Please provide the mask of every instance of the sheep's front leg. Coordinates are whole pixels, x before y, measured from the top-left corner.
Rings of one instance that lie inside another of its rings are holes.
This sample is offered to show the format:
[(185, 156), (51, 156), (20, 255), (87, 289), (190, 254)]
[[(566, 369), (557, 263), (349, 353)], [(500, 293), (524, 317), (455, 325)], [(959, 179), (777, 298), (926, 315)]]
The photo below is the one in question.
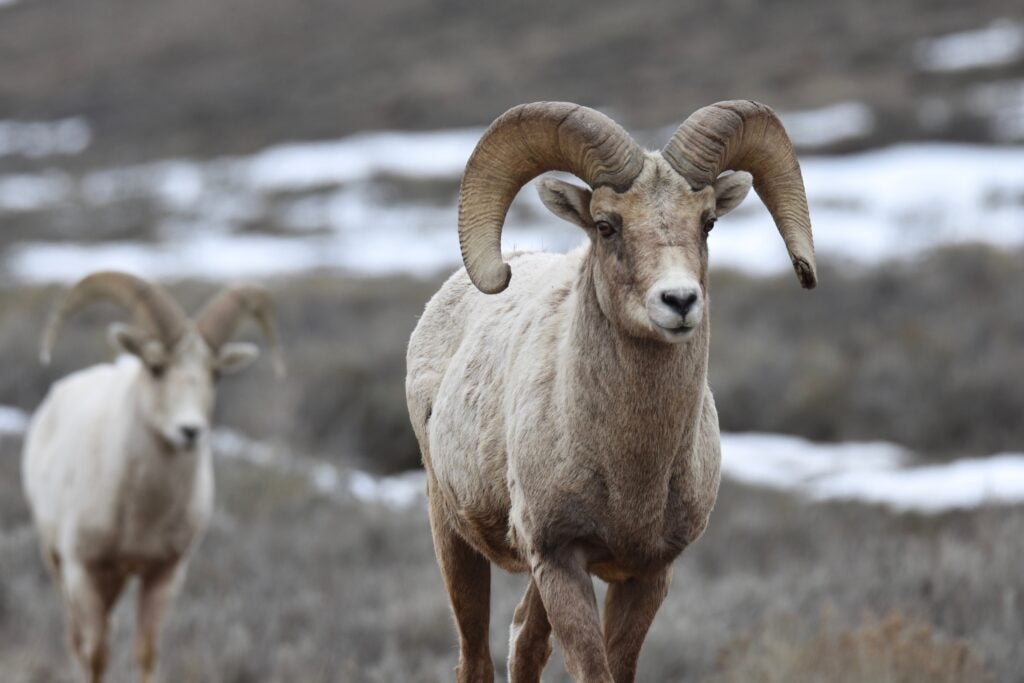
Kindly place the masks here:
[(153, 679), (156, 666), (157, 645), (160, 625), (168, 604), (175, 593), (184, 572), (183, 564), (176, 561), (169, 561), (149, 567), (140, 577), (140, 586), (137, 609), (137, 620), (136, 655), (140, 671), (140, 675), (142, 683), (150, 683)]
[(62, 577), (64, 581), (64, 594), (67, 605), (69, 632), (73, 650), (87, 680), (93, 683), (98, 683), (102, 680), (107, 661), (107, 634), (109, 613), (124, 585), (126, 577), (111, 569), (103, 567), (90, 567), (69, 559), (62, 567)]
[(568, 548), (541, 558), (532, 569), (533, 580), (537, 586), (553, 631), (563, 650), (567, 668), (574, 680), (589, 683), (614, 683), (606, 655), (593, 585), (582, 554)]
[(640, 650), (655, 615), (667, 594), (671, 579), (671, 564), (663, 570), (653, 575), (610, 584), (606, 597), (604, 615), (604, 637), (611, 669), (616, 683), (632, 683), (635, 679)]
[(508, 675), (510, 683), (539, 683), (542, 672), (552, 651), (550, 636), (551, 627), (536, 584), (531, 578), (525, 595), (515, 611), (511, 629), (508, 662)]

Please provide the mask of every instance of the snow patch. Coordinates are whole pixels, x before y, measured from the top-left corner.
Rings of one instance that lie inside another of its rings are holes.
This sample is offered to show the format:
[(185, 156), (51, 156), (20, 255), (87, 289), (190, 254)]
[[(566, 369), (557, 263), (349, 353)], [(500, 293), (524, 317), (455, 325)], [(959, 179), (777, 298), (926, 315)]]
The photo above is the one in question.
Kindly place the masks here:
[(383, 132), (358, 135), (335, 141), (302, 143), (275, 146), (256, 154), (244, 163), (244, 171), (253, 187), (265, 191), (291, 191), (311, 187), (349, 183), (382, 175), (393, 175), (419, 178), (460, 176), (483, 130), (474, 128), (449, 131), (415, 133), (403, 132)]
[(51, 207), (66, 200), (73, 189), (73, 183), (68, 175), (60, 171), (53, 170), (40, 174), (28, 174), (0, 176), (0, 211), (17, 212), (33, 211)]
[(935, 513), (953, 509), (1024, 502), (1024, 454), (998, 454), (990, 457), (958, 460), (947, 464), (911, 466), (911, 454), (899, 446), (881, 442), (827, 444), (815, 443), (796, 437), (772, 434), (749, 433), (745, 434), (722, 434), (722, 476), (750, 485), (766, 487), (796, 493), (813, 500), (846, 500), (883, 505), (895, 510)]
[(55, 121), (43, 122), (0, 120), (0, 156), (21, 156), (31, 158), (39, 158), (62, 155), (77, 155), (88, 147), (92, 139), (91, 128), (85, 120), (79, 117), (72, 117)]
[(29, 415), (24, 411), (18, 408), (10, 406), (0, 405), (0, 434), (22, 435), (27, 428), (29, 420)]
[(894, 509), (933, 513), (958, 508), (972, 508), (988, 505), (1018, 503), (1024, 500), (1024, 454), (1001, 454), (983, 458), (958, 460), (947, 464), (888, 471), (880, 470), (841, 473), (818, 482), (809, 493), (816, 499), (843, 499), (882, 504)]
[(893, 470), (906, 462), (909, 454), (901, 447), (886, 442), (852, 442), (832, 444), (815, 443), (801, 438), (777, 434), (755, 433), (722, 433), (721, 438), (723, 475), (745, 484), (788, 490), (800, 488), (822, 478), (852, 473)]
[(1012, 63), (1024, 56), (1024, 25), (1001, 18), (984, 28), (950, 34), (920, 41), (916, 44), (915, 55), (916, 61), (921, 68), (928, 71), (943, 72), (960, 71)]
[(875, 117), (869, 106), (863, 103), (850, 101), (838, 103), (817, 109), (779, 113), (779, 117), (794, 144), (805, 147), (820, 147), (848, 140), (865, 137), (873, 131), (875, 124)]
[(420, 500), (425, 498), (426, 482), (425, 472), (419, 471), (414, 471), (386, 477), (375, 477), (364, 472), (357, 472), (352, 474), (349, 480), (349, 488), (352, 494), (360, 501), (388, 505), (394, 507), (408, 507)]

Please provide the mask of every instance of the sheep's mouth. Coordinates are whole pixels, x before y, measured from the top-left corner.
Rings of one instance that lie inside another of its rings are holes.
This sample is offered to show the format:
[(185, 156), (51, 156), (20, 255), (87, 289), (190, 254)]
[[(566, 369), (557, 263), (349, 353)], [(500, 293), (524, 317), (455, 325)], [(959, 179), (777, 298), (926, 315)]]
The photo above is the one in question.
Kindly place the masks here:
[(683, 324), (673, 327), (669, 327), (657, 324), (656, 325), (657, 328), (666, 335), (671, 338), (683, 338), (691, 334), (697, 329), (697, 325), (691, 326)]

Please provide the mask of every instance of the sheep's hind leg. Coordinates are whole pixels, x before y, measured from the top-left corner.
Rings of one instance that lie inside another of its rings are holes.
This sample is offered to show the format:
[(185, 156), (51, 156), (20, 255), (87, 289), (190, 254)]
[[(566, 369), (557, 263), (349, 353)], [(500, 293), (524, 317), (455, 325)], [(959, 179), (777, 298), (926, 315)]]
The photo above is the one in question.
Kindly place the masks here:
[(430, 504), (430, 519), (436, 556), (447, 590), (460, 638), (460, 657), (456, 672), (456, 683), (490, 683), (495, 676), (489, 648), (490, 592), (490, 562), (477, 552), (451, 528), (439, 498), (432, 485), (427, 488)]
[(542, 556), (532, 569), (532, 577), (537, 586), (553, 631), (563, 650), (567, 669), (575, 681), (590, 683), (614, 683), (608, 664), (593, 586), (584, 558), (569, 547), (553, 554)]
[(605, 600), (604, 621), (605, 642), (611, 668), (616, 683), (634, 683), (640, 650), (655, 615), (667, 594), (671, 578), (671, 565), (662, 571), (649, 577), (610, 584)]
[(515, 611), (511, 629), (508, 663), (508, 674), (510, 683), (539, 683), (542, 672), (552, 652), (551, 639), (551, 627), (536, 584), (531, 578), (524, 597)]
[(142, 683), (150, 683), (153, 679), (156, 666), (157, 645), (160, 623), (170, 600), (173, 596), (183, 574), (182, 566), (176, 561), (168, 561), (149, 568), (140, 576), (140, 586), (137, 609), (137, 621), (136, 654)]

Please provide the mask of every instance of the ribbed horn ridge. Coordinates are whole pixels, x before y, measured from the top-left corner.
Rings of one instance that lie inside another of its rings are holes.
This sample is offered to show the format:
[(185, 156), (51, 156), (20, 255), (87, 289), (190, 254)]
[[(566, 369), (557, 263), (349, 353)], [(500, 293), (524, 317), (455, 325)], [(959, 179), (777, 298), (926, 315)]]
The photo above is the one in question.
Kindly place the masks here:
[(258, 323), (271, 349), (275, 371), (280, 377), (285, 374), (285, 366), (282, 354), (277, 341), (276, 326), (273, 300), (268, 290), (261, 286), (252, 284), (236, 284), (224, 288), (210, 299), (196, 317), (196, 326), (201, 336), (214, 351), (219, 350), (234, 334), (243, 317), (250, 317)]
[(49, 363), (60, 328), (64, 320), (98, 300), (109, 300), (120, 305), (130, 313), (135, 323), (170, 348), (181, 338), (186, 326), (187, 318), (178, 303), (161, 287), (131, 274), (115, 271), (104, 271), (89, 275), (74, 285), (54, 311), (46, 328), (41, 345), (40, 358), (43, 363)]
[(463, 260), (473, 283), (484, 293), (498, 293), (506, 288), (511, 276), (510, 266), (501, 257), (501, 232), (509, 206), (520, 189), (533, 178), (547, 171), (562, 171), (572, 173), (593, 187), (608, 186), (620, 192), (629, 188), (643, 168), (643, 152), (624, 129), (600, 112), (576, 104), (557, 102), (540, 102), (515, 106), (495, 120), (481, 138), (467, 164), (460, 189), (459, 206), (459, 236)]
[(770, 212), (785, 243), (798, 278), (803, 287), (810, 289), (817, 283), (813, 238), (802, 175), (790, 140), (774, 111), (764, 104), (745, 100), (735, 100), (716, 103), (697, 110), (681, 124), (662, 151), (662, 155), (673, 168), (697, 188), (709, 185), (725, 170), (749, 171), (754, 177), (754, 188)]

